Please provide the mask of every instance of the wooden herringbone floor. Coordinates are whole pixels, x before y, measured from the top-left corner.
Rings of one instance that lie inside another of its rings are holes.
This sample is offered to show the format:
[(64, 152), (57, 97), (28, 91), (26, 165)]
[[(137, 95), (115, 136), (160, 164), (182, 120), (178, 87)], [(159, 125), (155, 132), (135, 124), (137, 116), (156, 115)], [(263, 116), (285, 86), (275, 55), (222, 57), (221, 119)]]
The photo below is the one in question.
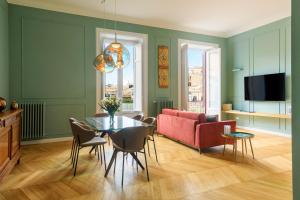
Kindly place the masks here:
[[(250, 155), (243, 160), (240, 154), (238, 162), (234, 162), (231, 155), (232, 147), (228, 147), (224, 158), (222, 154), (222, 147), (209, 149), (201, 156), (197, 151), (162, 137), (157, 137), (157, 146), (159, 154), (159, 165), (155, 160), (153, 150), (149, 159), (150, 182), (147, 182), (145, 172), (140, 170), (137, 174), (129, 156), (125, 166), (125, 177), (123, 191), (120, 185), (121, 181), (121, 154), (118, 161), (115, 176), (112, 170), (106, 179), (104, 176), (104, 168), (94, 155), (89, 155), (87, 150), (82, 151), (79, 161), (77, 176), (73, 178), (69, 158), (70, 142), (64, 142), (23, 146), (22, 151), (21, 163), (0, 184), (0, 199), (10, 199), (14, 200), (23, 199), (47, 199), (51, 200), (62, 199), (178, 199), (199, 199), (220, 200), (224, 199), (285, 200), (291, 199), (291, 139), (282, 137), (264, 134), (257, 134), (253, 141), (256, 160), (252, 160)], [(111, 146), (106, 146), (107, 161), (113, 152)]]

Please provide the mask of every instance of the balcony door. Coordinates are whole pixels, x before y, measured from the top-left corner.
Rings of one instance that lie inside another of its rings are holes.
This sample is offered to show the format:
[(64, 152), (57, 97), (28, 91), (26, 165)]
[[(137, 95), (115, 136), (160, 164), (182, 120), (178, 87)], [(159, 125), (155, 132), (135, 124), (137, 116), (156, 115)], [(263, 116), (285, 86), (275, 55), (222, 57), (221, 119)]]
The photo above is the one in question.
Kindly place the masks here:
[(205, 113), (210, 114), (220, 114), (221, 108), (221, 78), (220, 74), (221, 64), (221, 52), (220, 48), (216, 45), (212, 44), (200, 43), (188, 41), (179, 41), (180, 55), (180, 61), (179, 78), (179, 107), (184, 110), (195, 112)]

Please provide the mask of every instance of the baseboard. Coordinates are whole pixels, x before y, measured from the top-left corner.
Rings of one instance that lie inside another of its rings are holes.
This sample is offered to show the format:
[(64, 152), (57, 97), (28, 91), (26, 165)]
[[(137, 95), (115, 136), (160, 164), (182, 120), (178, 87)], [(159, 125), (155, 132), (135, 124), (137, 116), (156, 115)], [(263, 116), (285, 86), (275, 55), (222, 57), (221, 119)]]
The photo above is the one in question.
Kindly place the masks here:
[(73, 137), (61, 137), (59, 138), (53, 138), (43, 139), (35, 140), (27, 141), (23, 141), (22, 140), (21, 145), (28, 145), (37, 144), (50, 143), (59, 142), (68, 141), (72, 141)]
[(291, 134), (285, 134), (281, 132), (272, 131), (263, 129), (249, 127), (241, 126), (237, 126), (237, 128), (244, 129), (252, 131), (263, 132), (263, 133), (275, 135), (280, 136), (291, 138)]

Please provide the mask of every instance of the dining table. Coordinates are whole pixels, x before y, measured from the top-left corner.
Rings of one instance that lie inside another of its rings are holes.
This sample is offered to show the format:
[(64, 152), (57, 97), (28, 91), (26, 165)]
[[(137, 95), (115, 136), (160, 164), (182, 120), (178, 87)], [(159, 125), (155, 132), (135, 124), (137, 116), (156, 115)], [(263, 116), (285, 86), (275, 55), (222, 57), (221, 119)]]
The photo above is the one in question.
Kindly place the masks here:
[[(125, 116), (115, 116), (112, 118), (108, 116), (109, 117), (88, 117), (86, 118), (86, 122), (94, 129), (102, 134), (99, 136), (104, 137), (107, 133), (109, 137), (109, 135), (122, 129), (132, 127), (138, 127), (142, 126), (146, 127), (150, 127), (154, 126)], [(131, 153), (131, 154), (133, 158), (144, 171), (144, 167), (138, 158), (136, 154)], [(110, 169), (110, 165), (106, 170), (106, 175)]]

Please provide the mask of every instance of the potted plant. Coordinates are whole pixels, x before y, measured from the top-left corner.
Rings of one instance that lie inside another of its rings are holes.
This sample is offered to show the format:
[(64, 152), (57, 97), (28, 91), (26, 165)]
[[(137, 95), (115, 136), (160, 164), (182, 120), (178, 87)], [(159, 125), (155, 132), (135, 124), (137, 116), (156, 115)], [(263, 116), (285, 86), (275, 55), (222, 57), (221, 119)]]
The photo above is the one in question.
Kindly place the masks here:
[(108, 113), (110, 117), (112, 123), (113, 121), (113, 119), (116, 112), (120, 110), (119, 109), (121, 105), (121, 100), (120, 100), (115, 97), (107, 97), (107, 98), (100, 100), (99, 106), (104, 110), (108, 112)]

